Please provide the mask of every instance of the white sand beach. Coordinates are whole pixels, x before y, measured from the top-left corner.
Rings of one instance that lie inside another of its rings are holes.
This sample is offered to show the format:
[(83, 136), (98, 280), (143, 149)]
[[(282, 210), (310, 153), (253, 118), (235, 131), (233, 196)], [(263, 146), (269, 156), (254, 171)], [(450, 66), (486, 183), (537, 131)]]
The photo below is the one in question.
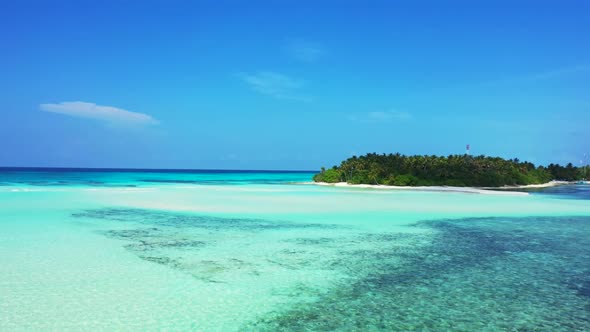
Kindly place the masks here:
[(400, 186), (380, 185), (358, 184), (351, 184), (344, 182), (335, 183), (317, 182), (306, 182), (300, 184), (310, 184), (322, 186), (342, 187), (349, 188), (379, 189), (384, 190), (396, 190), (419, 191), (450, 192), (496, 195), (529, 195), (525, 192), (497, 190), (498, 189), (536, 188), (540, 188), (542, 186), (550, 187), (558, 184), (549, 183), (538, 185), (533, 185), (538, 187), (521, 186), (507, 187), (488, 187), (484, 188), (472, 187), (439, 186)]
[(558, 186), (563, 185), (573, 184), (573, 182), (552, 180), (554, 181), (549, 182), (541, 184), (521, 185), (514, 186), (492, 187), (485, 187), (482, 189), (516, 189), (537, 188), (545, 188)]

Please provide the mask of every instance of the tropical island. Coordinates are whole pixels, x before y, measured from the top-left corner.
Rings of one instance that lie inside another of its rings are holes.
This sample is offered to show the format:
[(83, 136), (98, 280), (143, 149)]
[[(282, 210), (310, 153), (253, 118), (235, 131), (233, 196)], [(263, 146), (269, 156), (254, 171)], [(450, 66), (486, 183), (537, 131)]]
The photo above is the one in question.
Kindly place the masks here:
[(553, 180), (564, 181), (579, 181), (585, 179), (590, 169), (590, 166), (576, 167), (570, 163), (565, 166), (554, 164), (546, 166), (536, 166), (532, 163), (515, 159), (505, 159), (497, 157), (462, 155), (437, 156), (419, 155), (408, 156), (399, 154), (385, 154), (369, 153), (361, 157), (354, 156), (341, 162), (340, 166), (333, 166), (330, 170), (322, 167), (321, 171), (313, 176), (313, 182), (335, 183), (344, 182), (351, 184), (358, 184), (400, 186), (445, 186), (468, 187), (493, 187), (535, 185), (547, 183)]

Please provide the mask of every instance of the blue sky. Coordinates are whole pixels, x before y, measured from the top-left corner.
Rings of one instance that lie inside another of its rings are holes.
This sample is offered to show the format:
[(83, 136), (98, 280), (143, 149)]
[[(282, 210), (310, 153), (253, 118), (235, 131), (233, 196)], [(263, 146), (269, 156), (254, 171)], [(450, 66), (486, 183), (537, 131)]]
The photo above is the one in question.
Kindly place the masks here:
[(590, 22), (588, 1), (416, 1), (265, 1), (2, 1), (0, 11), (0, 166), (25, 166), (266, 169), (313, 169), (332, 165), (349, 156), (369, 152), (401, 152), (407, 154), (441, 154), (462, 153), (469, 142), (473, 153), (524, 159), (537, 163), (579, 163), (583, 154), (590, 150)]

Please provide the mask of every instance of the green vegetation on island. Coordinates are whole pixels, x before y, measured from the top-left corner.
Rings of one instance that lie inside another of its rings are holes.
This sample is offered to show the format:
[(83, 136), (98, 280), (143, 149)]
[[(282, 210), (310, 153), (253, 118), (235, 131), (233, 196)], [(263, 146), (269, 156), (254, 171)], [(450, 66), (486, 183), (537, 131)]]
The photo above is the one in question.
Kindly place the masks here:
[(584, 179), (589, 172), (589, 166), (581, 167), (575, 167), (570, 163), (565, 166), (551, 164), (547, 167), (535, 165), (529, 162), (522, 162), (517, 159), (508, 160), (496, 157), (461, 155), (437, 156), (418, 155), (412, 156), (407, 156), (399, 154), (382, 154), (370, 153), (361, 157), (354, 156), (344, 161), (339, 165), (327, 170), (323, 168), (320, 173), (314, 175), (313, 180), (317, 182), (326, 182), (330, 183), (345, 182), (352, 184), (377, 184), (399, 186), (457, 186), (496, 187), (508, 185), (525, 185), (546, 183), (552, 180), (574, 181)]

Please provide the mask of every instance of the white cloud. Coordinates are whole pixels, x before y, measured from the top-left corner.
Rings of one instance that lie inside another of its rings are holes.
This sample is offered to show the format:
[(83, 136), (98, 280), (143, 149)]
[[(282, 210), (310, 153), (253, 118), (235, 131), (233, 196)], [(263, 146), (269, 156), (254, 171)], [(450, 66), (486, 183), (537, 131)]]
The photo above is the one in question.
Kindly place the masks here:
[(278, 99), (285, 99), (301, 101), (310, 101), (312, 98), (300, 94), (299, 91), (304, 85), (303, 81), (296, 79), (290, 77), (279, 73), (267, 71), (265, 71), (252, 74), (241, 74), (240, 78), (249, 85), (256, 91), (262, 94), (268, 95)]
[(76, 101), (78, 102), (63, 102), (55, 104), (50, 103), (46, 104), (40, 104), (40, 109), (43, 111), (61, 114), (76, 117), (85, 118), (107, 122), (111, 124), (140, 125), (152, 125), (160, 123), (149, 115), (142, 113), (128, 111), (117, 107), (97, 105), (98, 104)]
[(284, 48), (287, 53), (293, 58), (300, 61), (305, 62), (314, 62), (318, 61), (321, 57), (325, 55), (325, 50), (318, 44), (310, 42), (303, 40), (294, 40), (287, 43)]

